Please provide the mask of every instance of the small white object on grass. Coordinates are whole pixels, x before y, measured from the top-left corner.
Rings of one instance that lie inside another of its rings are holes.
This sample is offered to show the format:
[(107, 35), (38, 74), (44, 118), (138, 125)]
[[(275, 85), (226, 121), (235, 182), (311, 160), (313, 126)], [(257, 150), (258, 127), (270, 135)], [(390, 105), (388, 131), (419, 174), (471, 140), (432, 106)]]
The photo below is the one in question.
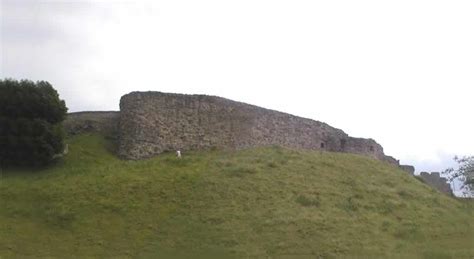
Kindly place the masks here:
[(176, 151), (177, 158), (181, 158), (181, 151), (179, 150)]

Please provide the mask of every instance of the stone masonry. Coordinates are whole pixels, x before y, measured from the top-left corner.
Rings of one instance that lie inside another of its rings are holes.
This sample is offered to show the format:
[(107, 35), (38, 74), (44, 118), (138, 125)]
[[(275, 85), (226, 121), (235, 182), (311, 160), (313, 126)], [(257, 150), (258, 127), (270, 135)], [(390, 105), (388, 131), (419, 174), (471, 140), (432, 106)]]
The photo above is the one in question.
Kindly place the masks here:
[(442, 177), (441, 177), (439, 172), (435, 172), (429, 173), (425, 172), (421, 172), (419, 176), (421, 178), (422, 178), (425, 183), (442, 192), (449, 195), (453, 195), (453, 193), (450, 184), (448, 183), (446, 178)]
[(401, 169), (405, 171), (411, 175), (413, 176), (415, 172), (415, 167), (410, 165), (400, 165), (400, 169)]
[(64, 128), (69, 136), (76, 135), (86, 133), (94, 132), (98, 132), (110, 138), (115, 138), (119, 135), (118, 133), (119, 127), (118, 127), (120, 112), (112, 111), (96, 111), (90, 112), (81, 112), (69, 113), (64, 123)]
[(120, 103), (120, 119), (119, 130), (120, 134), (119, 155), (126, 159), (140, 159), (154, 156), (166, 151), (185, 150), (198, 150), (215, 148), (234, 149), (240, 149), (258, 146), (280, 145), (291, 148), (351, 153), (363, 155), (398, 165), (398, 161), (391, 157), (384, 154), (382, 146), (372, 139), (354, 138), (349, 136), (341, 130), (331, 127), (325, 123), (222, 98), (213, 96), (199, 95), (189, 95), (154, 92), (133, 92), (122, 97)]

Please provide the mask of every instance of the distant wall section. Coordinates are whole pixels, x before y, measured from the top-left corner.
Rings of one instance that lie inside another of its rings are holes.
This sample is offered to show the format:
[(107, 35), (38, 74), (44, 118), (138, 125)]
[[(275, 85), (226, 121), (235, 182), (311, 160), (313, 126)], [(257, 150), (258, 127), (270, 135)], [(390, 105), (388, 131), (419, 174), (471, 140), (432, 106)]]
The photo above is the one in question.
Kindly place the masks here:
[(442, 192), (449, 195), (453, 195), (453, 192), (449, 183), (448, 183), (446, 178), (442, 177), (441, 177), (439, 172), (435, 172), (429, 173), (425, 172), (421, 172), (419, 176), (425, 183)]
[(120, 112), (116, 111), (88, 111), (86, 112), (77, 112), (68, 114), (66, 119), (63, 124), (67, 134), (71, 136), (84, 133), (98, 132), (108, 137), (118, 138)]

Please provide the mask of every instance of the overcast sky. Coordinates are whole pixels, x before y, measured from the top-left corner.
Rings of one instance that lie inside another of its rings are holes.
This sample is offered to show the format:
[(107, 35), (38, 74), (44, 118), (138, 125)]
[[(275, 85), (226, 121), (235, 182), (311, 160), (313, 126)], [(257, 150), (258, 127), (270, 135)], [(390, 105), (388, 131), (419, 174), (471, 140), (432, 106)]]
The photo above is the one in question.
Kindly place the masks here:
[(216, 95), (325, 122), (356, 137), (373, 138), (383, 146), (386, 153), (400, 159), (402, 163), (414, 164), (418, 170), (441, 170), (448, 166), (453, 156), (473, 154), (474, 141), (473, 104), (474, 72), (474, 1), (399, 0), (395, 1), (313, 1), (286, 0), (192, 1), (1, 1), (0, 77), (49, 81), (57, 89), (71, 111), (98, 110), (118, 110), (119, 98), (128, 92), (140, 90)]

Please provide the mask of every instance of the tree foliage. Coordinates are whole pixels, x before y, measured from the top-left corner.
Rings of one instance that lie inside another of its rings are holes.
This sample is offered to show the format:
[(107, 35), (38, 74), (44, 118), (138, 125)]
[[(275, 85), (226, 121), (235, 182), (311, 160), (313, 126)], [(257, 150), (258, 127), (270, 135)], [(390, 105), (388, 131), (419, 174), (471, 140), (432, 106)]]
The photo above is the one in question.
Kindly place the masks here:
[(59, 98), (57, 91), (47, 82), (43, 81), (35, 82), (24, 80), (19, 81), (10, 79), (0, 80), (0, 161), (1, 165), (44, 165), (51, 161), (54, 155), (62, 152), (64, 144), (64, 135), (61, 122), (65, 119), (67, 110), (65, 102)]
[(454, 159), (458, 164), (458, 168), (449, 168), (444, 171), (443, 174), (447, 175), (449, 180), (452, 182), (456, 179), (460, 180), (463, 184), (462, 189), (465, 194), (472, 197), (474, 194), (474, 156), (457, 157), (457, 155)]

